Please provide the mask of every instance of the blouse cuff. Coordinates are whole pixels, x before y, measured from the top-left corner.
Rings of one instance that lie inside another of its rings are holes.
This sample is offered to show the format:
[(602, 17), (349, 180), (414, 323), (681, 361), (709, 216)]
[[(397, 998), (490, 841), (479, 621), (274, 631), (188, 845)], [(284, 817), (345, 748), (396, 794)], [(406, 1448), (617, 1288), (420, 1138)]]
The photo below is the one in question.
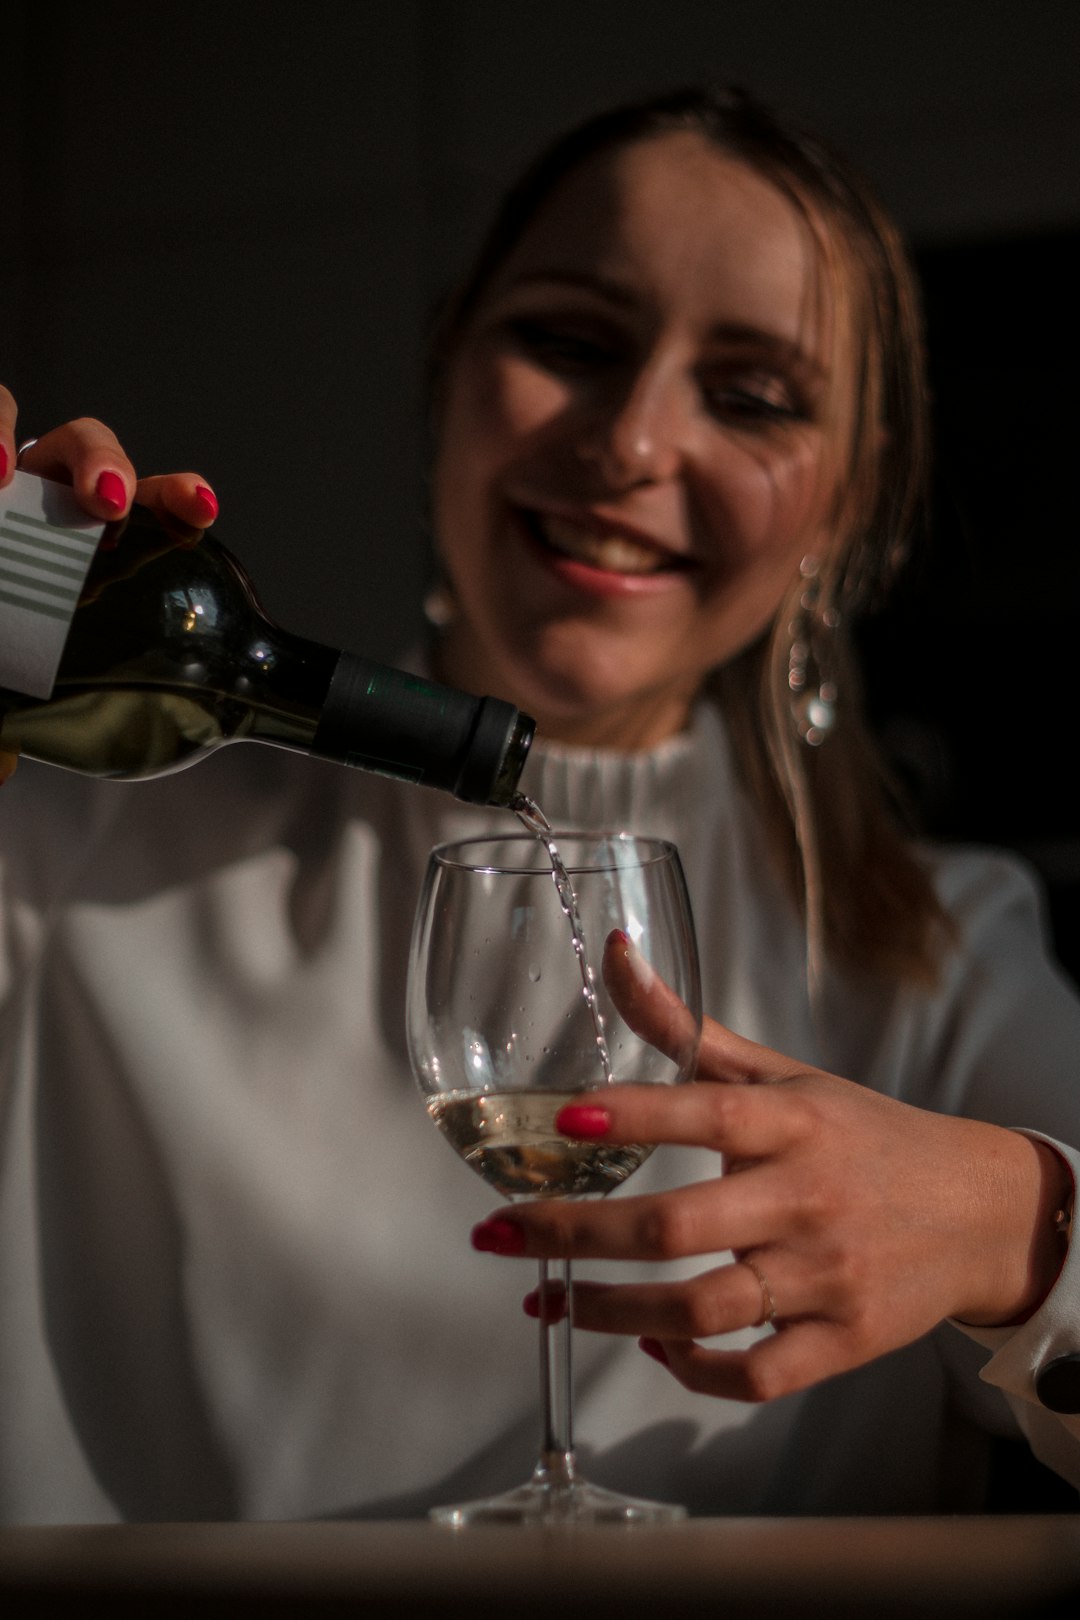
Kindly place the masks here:
[[(977, 1327), (956, 1320), (953, 1324), (968, 1337), (993, 1352), (980, 1374), (983, 1380), (1024, 1401), (1061, 1413), (1080, 1413), (1080, 1241), (1070, 1241), (1058, 1279), (1038, 1310), (1022, 1324), (997, 1327)], [(1021, 1133), (1052, 1148), (1069, 1167), (1075, 1186), (1080, 1185), (1080, 1152), (1036, 1131), (1023, 1129)]]

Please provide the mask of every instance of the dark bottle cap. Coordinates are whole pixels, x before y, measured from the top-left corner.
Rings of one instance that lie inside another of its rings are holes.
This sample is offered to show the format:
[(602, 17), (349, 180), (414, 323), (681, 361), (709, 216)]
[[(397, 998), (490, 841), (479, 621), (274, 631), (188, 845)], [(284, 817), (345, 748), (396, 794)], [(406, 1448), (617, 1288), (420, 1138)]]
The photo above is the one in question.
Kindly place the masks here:
[(505, 806), (513, 795), (534, 733), (534, 722), (505, 701), (487, 697), (480, 700), (468, 747), (463, 753), (460, 774), (452, 790), (457, 797), (467, 802)]
[(338, 659), (310, 751), (362, 769), (446, 790), (463, 800), (481, 804), (507, 804), (512, 796), (533, 735), (534, 723), (508, 702), (474, 696), (344, 652)]

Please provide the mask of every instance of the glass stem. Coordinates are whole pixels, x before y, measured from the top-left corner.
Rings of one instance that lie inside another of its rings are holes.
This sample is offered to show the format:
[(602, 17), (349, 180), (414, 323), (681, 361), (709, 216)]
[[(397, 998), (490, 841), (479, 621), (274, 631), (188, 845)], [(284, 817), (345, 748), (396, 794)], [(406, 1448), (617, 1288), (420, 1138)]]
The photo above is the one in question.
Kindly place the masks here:
[(564, 1259), (542, 1259), (539, 1264), (541, 1425), (540, 1454), (533, 1480), (555, 1487), (572, 1484), (575, 1476), (572, 1423), (571, 1300), (571, 1263)]

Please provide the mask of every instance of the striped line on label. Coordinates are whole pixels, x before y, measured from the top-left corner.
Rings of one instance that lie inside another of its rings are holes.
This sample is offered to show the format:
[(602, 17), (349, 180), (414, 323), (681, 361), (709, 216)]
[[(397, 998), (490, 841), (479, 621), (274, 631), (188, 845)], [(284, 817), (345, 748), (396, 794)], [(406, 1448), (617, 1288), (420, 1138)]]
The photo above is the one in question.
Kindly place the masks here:
[(0, 587), (0, 603), (26, 610), (39, 616), (59, 620), (65, 623), (69, 622), (72, 616), (71, 603), (67, 602), (63, 605), (55, 605), (30, 600), (26, 597), (9, 592)]
[(7, 553), (35, 556), (48, 556), (67, 560), (72, 566), (85, 567), (86, 560), (95, 548), (92, 544), (75, 545), (69, 542), (55, 543), (44, 536), (22, 533), (0, 522), (0, 540), (3, 544), (0, 548)]
[(10, 519), (0, 523), (0, 538), (9, 545), (13, 544), (24, 550), (65, 557), (84, 564), (96, 549), (96, 542), (84, 536), (54, 535), (44, 535), (34, 531), (23, 531), (20, 527), (12, 525)]
[(81, 585), (81, 577), (64, 580), (41, 578), (23, 571), (5, 566), (3, 559), (0, 559), (0, 579), (11, 588), (24, 590), (32, 596), (39, 594), (47, 597), (56, 598), (73, 602), (77, 601)]
[(25, 553), (0, 544), (0, 563), (13, 573), (28, 577), (42, 576), (46, 580), (61, 579), (81, 583), (86, 573), (85, 564), (69, 559), (58, 560), (32, 552)]
[(43, 531), (49, 536), (55, 538), (66, 537), (84, 547), (96, 548), (97, 541), (83, 531), (51, 524), (46, 520), (9, 509), (1, 515), (6, 522), (20, 524), (30, 528), (32, 532)]
[(44, 521), (9, 509), (0, 516), (0, 602), (38, 616), (69, 621), (76, 607), (89, 564), (97, 547), (97, 538), (78, 530), (53, 526)]

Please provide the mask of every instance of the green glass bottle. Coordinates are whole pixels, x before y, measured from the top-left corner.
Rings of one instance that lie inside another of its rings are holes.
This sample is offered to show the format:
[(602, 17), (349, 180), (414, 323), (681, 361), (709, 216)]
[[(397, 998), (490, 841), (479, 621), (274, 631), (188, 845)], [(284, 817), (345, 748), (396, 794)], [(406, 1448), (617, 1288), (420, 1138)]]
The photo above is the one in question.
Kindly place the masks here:
[(0, 527), (0, 595), (33, 597), (35, 613), (71, 616), (50, 696), (29, 696), (0, 686), (0, 748), (93, 776), (132, 779), (158, 776), (194, 763), (222, 744), (245, 740), (277, 745), (446, 791), (465, 801), (505, 806), (513, 798), (534, 730), (534, 722), (507, 702), (472, 695), (289, 633), (266, 617), (244, 568), (210, 532), (194, 544), (179, 544), (138, 507), (126, 524), (108, 528), (92, 556), (80, 590), (65, 580), (63, 529), (6, 516)]

